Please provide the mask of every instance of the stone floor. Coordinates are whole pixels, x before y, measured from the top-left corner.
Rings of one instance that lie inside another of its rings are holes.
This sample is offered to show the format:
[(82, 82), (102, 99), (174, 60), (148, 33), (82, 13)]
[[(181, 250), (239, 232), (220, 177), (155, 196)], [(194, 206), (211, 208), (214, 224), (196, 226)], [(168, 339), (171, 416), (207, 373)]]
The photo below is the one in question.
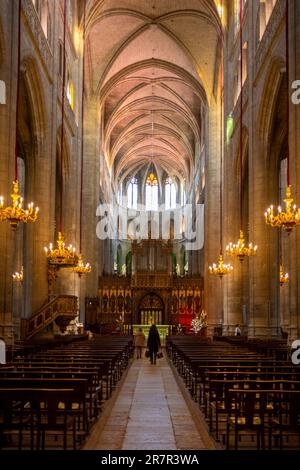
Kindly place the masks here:
[(156, 365), (151, 365), (147, 359), (138, 360), (134, 359), (125, 377), (111, 399), (107, 402), (101, 417), (94, 427), (91, 434), (84, 447), (85, 450), (175, 450), (179, 449), (187, 450), (216, 449), (215, 444), (209, 435), (203, 418), (195, 403), (191, 400), (187, 392), (166, 358), (159, 359)]

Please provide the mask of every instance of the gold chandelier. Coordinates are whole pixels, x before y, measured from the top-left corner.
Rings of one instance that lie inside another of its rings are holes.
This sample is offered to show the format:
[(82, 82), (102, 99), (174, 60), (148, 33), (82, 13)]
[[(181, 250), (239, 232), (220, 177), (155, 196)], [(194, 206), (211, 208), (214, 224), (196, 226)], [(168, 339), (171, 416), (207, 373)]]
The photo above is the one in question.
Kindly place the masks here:
[(24, 276), (23, 269), (23, 265), (20, 272), (15, 272), (12, 276), (13, 278), (13, 282), (17, 283), (21, 283), (23, 280)]
[(289, 282), (289, 274), (284, 272), (284, 269), (282, 263), (280, 266), (280, 285), (282, 286), (287, 283)]
[(235, 244), (231, 242), (227, 245), (226, 250), (226, 254), (227, 254), (231, 256), (237, 256), (237, 258), (241, 261), (243, 261), (245, 257), (247, 257), (254, 256), (257, 252), (257, 245), (253, 245), (252, 243), (247, 244), (245, 243), (244, 234), (243, 230), (240, 230), (240, 236), (239, 240)]
[(78, 264), (74, 267), (74, 272), (78, 274), (80, 278), (83, 274), (91, 273), (91, 267), (90, 263), (88, 263), (84, 264), (82, 254), (79, 254), (78, 260)]
[(292, 197), (291, 186), (289, 185), (286, 191), (286, 197), (284, 201), (286, 205), (286, 209), (284, 212), (280, 206), (278, 207), (278, 211), (277, 215), (274, 215), (274, 208), (272, 204), (265, 213), (265, 222), (273, 227), (284, 228), (287, 233), (290, 233), (295, 226), (300, 225), (300, 208), (297, 208), (293, 203), (294, 199)]
[(29, 204), (27, 209), (23, 209), (23, 199), (19, 193), (19, 187), (18, 180), (13, 181), (13, 193), (11, 194), (12, 202), (11, 206), (4, 207), (4, 198), (0, 195), (0, 221), (9, 221), (13, 229), (16, 229), (19, 223), (35, 222), (38, 217), (39, 209), (37, 206), (34, 210), (34, 205), (32, 202)]
[[(290, 125), (290, 100), (289, 93), (287, 93), (286, 98), (287, 120), (287, 147), (286, 151), (287, 169), (286, 175), (287, 181), (286, 196), (284, 200), (286, 206), (285, 210), (282, 210), (281, 206), (278, 207), (277, 214), (274, 214), (274, 206), (272, 205), (268, 208), (264, 215), (265, 217), (265, 222), (272, 227), (283, 228), (289, 235), (295, 226), (300, 225), (300, 208), (293, 204), (294, 200), (292, 197), (292, 190), (290, 182), (290, 144), (289, 140), (290, 132), (289, 133)], [(289, 61), (289, 3), (287, 0), (286, 5), (286, 13), (285, 17), (286, 21), (286, 79), (287, 92), (289, 89), (290, 78), (289, 74), (290, 70)]]
[(57, 248), (54, 249), (52, 243), (49, 244), (49, 247), (44, 248), (49, 264), (57, 265), (76, 266), (79, 258), (78, 257), (75, 249), (71, 244), (66, 247), (61, 231), (60, 233), (59, 231), (57, 243)]
[(209, 266), (209, 273), (213, 275), (219, 276), (222, 279), (224, 275), (226, 275), (232, 272), (233, 271), (233, 267), (229, 264), (224, 264), (223, 257), (223, 256), (221, 253), (220, 255), (218, 263), (219, 264), (214, 264), (211, 266)]

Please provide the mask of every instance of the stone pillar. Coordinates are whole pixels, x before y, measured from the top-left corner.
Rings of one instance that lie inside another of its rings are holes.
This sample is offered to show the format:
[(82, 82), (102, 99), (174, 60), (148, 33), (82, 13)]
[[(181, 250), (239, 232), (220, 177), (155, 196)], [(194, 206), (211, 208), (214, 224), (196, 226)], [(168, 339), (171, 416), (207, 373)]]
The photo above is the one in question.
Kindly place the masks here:
[[(0, 126), (1, 130), (0, 137), (0, 193), (5, 199), (5, 204), (11, 204), (12, 183), (14, 178), (14, 166), (16, 106), (16, 82), (15, 78), (17, 73), (17, 50), (18, 46), (15, 37), (17, 37), (18, 25), (18, 6), (16, 2), (11, 2), (7, 0), (1, 3), (1, 8), (5, 13), (5, 22), (1, 16), (3, 35), (1, 39), (4, 53), (2, 63), (0, 63), (1, 71), (1, 79), (5, 82), (6, 88), (6, 103), (0, 105)], [(12, 344), (14, 340), (12, 302), (12, 274), (14, 271), (13, 258), (15, 237), (10, 226), (7, 222), (0, 222), (0, 250), (2, 257), (0, 272), (0, 336), (4, 338), (7, 345)]]
[(83, 251), (86, 261), (90, 263), (92, 267), (92, 272), (86, 275), (84, 282), (81, 286), (81, 292), (80, 307), (83, 311), (85, 297), (93, 297), (97, 296), (100, 264), (100, 252), (103, 242), (97, 238), (96, 233), (97, 224), (100, 220), (96, 215), (96, 211), (99, 204), (100, 174), (100, 156), (99, 133), (99, 116), (96, 98), (86, 101), (86, 117), (84, 125), (84, 163), (83, 186)]
[[(236, 123), (234, 138), (233, 142), (225, 148), (224, 167), (224, 251), (226, 250), (226, 246), (231, 242), (235, 243), (238, 239), (240, 226), (239, 215), (239, 183), (237, 171), (237, 149), (239, 138), (239, 132), (238, 123)], [(243, 324), (241, 295), (242, 293), (242, 273), (243, 267), (239, 261), (234, 257), (226, 256), (226, 261), (232, 265), (234, 269), (224, 280), (226, 284), (224, 291), (224, 308), (223, 335), (230, 335), (234, 334), (235, 324)]]
[(206, 172), (205, 207), (205, 273), (204, 288), (205, 308), (207, 313), (208, 327), (208, 335), (212, 335), (214, 331), (214, 327), (218, 326), (223, 316), (223, 311), (222, 296), (225, 279), (221, 281), (218, 277), (213, 276), (209, 274), (209, 265), (213, 263), (217, 262), (220, 252), (220, 205), (219, 198), (220, 176), (220, 108), (212, 99), (208, 112), (207, 120), (206, 143), (207, 141)]
[[(287, 330), (289, 335), (289, 341), (300, 338), (300, 287), (299, 289), (300, 276), (299, 272), (300, 266), (300, 228), (295, 228), (289, 238), (290, 247), (289, 268), (290, 279), (289, 286), (284, 286), (289, 288), (290, 300), (289, 306), (290, 310), (289, 322)], [(290, 100), (290, 146), (291, 180), (293, 195), (298, 208), (300, 206), (300, 156), (299, 152), (300, 144), (300, 104), (294, 104)], [(291, 82), (295, 80), (300, 80), (300, 29), (299, 25), (300, 17), (300, 5), (298, 0), (292, 0), (290, 3), (290, 76)]]

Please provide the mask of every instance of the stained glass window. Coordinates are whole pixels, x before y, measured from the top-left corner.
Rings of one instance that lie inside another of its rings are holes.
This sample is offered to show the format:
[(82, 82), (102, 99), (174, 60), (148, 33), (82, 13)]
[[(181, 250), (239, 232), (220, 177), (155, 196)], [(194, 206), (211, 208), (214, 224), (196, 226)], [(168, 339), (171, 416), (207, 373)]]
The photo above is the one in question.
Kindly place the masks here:
[(158, 210), (158, 181), (154, 173), (152, 172), (151, 172), (148, 177), (146, 181), (146, 210), (148, 211), (155, 210), (153, 211)]

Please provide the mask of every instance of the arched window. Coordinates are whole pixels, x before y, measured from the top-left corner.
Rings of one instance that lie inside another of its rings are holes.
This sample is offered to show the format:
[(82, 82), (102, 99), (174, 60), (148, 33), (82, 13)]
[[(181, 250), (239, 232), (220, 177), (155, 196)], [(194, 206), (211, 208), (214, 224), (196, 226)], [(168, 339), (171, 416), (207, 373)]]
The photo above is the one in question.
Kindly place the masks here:
[(40, 7), (40, 11), (39, 15), (42, 28), (45, 35), (48, 40), (48, 5), (47, 1), (43, 1), (41, 6)]
[(176, 188), (172, 178), (167, 178), (165, 182), (165, 209), (167, 210), (176, 208)]
[(184, 188), (184, 184), (182, 182), (181, 184), (181, 206), (185, 206), (186, 204), (186, 192)]
[[(237, 69), (234, 78), (234, 103), (235, 105), (238, 100), (240, 95), (241, 89), (241, 83), (243, 86), (247, 78), (248, 68), (248, 42), (243, 43), (242, 58), (240, 54), (237, 66)], [(243, 61), (242, 74), (242, 78), (241, 75), (241, 57)]]
[(67, 73), (67, 98), (70, 105), (73, 111), (74, 107), (74, 86), (72, 80), (71, 81), (69, 70)]
[(138, 199), (138, 182), (136, 178), (132, 178), (128, 186), (127, 191), (127, 204), (128, 208), (137, 209)]
[(281, 159), (280, 164), (279, 181), (280, 195), (279, 193), (280, 201), (280, 206), (281, 204), (284, 208), (284, 200), (286, 196), (286, 192), (287, 182), (286, 184), (287, 178), (287, 157), (285, 156)]
[(158, 181), (154, 173), (152, 172), (151, 172), (148, 177), (146, 183), (146, 210), (149, 211), (153, 210), (154, 211), (158, 210)]
[(40, 20), (41, 25), (46, 38), (47, 38), (49, 45), (51, 42), (51, 18), (48, 0), (33, 0), (33, 4), (35, 8), (37, 14)]

